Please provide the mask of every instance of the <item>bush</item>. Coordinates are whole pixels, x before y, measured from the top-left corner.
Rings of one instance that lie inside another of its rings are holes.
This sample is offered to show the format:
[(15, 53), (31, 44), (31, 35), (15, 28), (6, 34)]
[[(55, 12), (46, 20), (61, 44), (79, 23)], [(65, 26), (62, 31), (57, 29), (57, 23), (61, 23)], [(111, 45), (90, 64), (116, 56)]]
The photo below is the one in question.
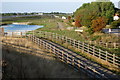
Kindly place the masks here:
[(88, 32), (90, 35), (94, 33), (93, 30), (93, 28), (87, 28), (89, 29), (85, 31)]
[(32, 23), (27, 24), (30, 25), (36, 25), (38, 24)]
[(116, 21), (113, 21), (111, 24), (112, 29), (113, 28), (120, 28), (117, 26), (120, 26), (120, 19)]
[(93, 41), (98, 39), (100, 36), (94, 36), (91, 40)]
[(98, 32), (102, 30), (102, 28), (105, 28), (107, 21), (108, 20), (104, 17), (98, 17), (97, 19), (93, 20), (92, 21), (92, 27), (94, 32)]

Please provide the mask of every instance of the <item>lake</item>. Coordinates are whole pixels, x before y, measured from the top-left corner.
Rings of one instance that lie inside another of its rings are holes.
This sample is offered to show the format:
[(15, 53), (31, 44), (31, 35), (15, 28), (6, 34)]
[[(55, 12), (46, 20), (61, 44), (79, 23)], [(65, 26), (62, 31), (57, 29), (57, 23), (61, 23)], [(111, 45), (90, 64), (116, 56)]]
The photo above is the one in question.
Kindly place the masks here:
[(20, 35), (22, 31), (23, 35), (28, 31), (37, 30), (35, 29), (42, 28), (44, 26), (34, 25), (29, 25), (15, 24), (10, 24), (8, 25), (0, 26), (1, 27), (5, 28), (4, 29), (4, 32), (8, 33), (6, 34), (8, 35), (12, 35), (12, 33), (13, 31), (15, 35)]
[(35, 30), (39, 28), (42, 28), (44, 26), (32, 25), (27, 25), (13, 24), (8, 24), (10, 25), (0, 26), (4, 28), (4, 32), (22, 32)]

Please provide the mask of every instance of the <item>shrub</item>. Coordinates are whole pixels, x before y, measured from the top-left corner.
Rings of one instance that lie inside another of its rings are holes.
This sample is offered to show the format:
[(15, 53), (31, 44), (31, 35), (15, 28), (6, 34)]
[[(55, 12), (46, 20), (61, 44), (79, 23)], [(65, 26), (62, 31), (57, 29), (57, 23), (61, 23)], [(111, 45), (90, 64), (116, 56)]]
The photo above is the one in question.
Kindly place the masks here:
[(93, 41), (98, 39), (100, 36), (94, 36), (91, 40)]
[(112, 29), (113, 28), (118, 28), (119, 25), (120, 27), (120, 19), (116, 21), (113, 21), (111, 24)]
[(102, 28), (105, 28), (107, 21), (108, 20), (104, 17), (98, 17), (97, 19), (93, 20), (92, 21), (92, 27), (94, 32), (98, 32), (102, 30)]

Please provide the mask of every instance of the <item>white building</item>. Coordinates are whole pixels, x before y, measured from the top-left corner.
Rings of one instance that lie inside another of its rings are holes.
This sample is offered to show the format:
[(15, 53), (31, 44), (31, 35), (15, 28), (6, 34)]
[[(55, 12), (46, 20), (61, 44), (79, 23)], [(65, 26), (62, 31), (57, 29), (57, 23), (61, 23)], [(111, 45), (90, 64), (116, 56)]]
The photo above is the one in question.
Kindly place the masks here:
[(68, 19), (64, 16), (62, 16), (62, 19)]
[(43, 15), (42, 11), (41, 13), (38, 13), (38, 15)]
[(59, 18), (59, 16), (54, 15), (55, 18)]
[(120, 18), (118, 16), (114, 16), (113, 20), (118, 20)]
[(114, 15), (113, 20), (118, 20), (119, 18), (119, 14), (115, 14), (115, 17)]

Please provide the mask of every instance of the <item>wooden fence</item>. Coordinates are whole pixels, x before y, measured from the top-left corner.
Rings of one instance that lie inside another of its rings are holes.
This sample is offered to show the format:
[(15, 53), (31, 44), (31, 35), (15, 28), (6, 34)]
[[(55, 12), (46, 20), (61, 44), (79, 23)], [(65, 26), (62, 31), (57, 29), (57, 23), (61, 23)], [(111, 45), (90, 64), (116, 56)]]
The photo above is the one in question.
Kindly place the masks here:
[[(105, 51), (96, 47), (97, 46), (94, 46), (88, 43), (82, 42), (81, 41), (66, 37), (66, 36), (59, 35), (56, 33), (48, 32), (40, 31), (35, 33), (33, 32), (32, 34), (37, 36), (38, 37), (46, 38), (47, 39), (57, 41), (55, 42), (59, 41), (63, 43), (67, 43), (71, 45), (71, 46), (80, 50), (85, 53), (92, 55), (99, 58), (100, 59), (104, 60), (116, 66), (116, 67), (120, 67), (120, 57), (114, 54), (110, 53), (107, 51)], [(22, 34), (24, 36), (28, 35), (27, 34), (20, 32), (20, 36), (17, 36), (18, 37), (22, 37)], [(16, 37), (16, 32), (12, 32), (12, 36), (15, 36)]]
[[(38, 45), (43, 48), (51, 52), (52, 53), (53, 53), (62, 61), (74, 67), (75, 67), (75, 69), (82, 71), (88, 74), (88, 76), (92, 77), (93, 78), (107, 78), (111, 77), (112, 78), (116, 78), (117, 80), (117, 75), (116, 75), (112, 73), (110, 73), (112, 72), (108, 70), (93, 62), (85, 58), (84, 58), (78, 54), (71, 51), (67, 49), (65, 49), (59, 46), (56, 46), (54, 42), (54, 46), (51, 41), (51, 43), (44, 39), (41, 39), (41, 37), (37, 37), (33, 35), (28, 35), (25, 37), (29, 40), (30, 40)], [(12, 47), (16, 48), (16, 46), (20, 46), (18, 48), (21, 50), (19, 51), (24, 51), (24, 47), (28, 48), (28, 50), (26, 48), (25, 51), (32, 53), (33, 51), (34, 50), (39, 51), (39, 49), (32, 49), (32, 51), (30, 50), (29, 49), (31, 49), (25, 46), (18, 45), (14, 45), (14, 43), (8, 43), (13, 46), (9, 46)], [(41, 34), (41, 36), (45, 36), (43, 35)], [(52, 38), (51, 36), (48, 37)], [(67, 40), (66, 42), (68, 42)]]
[[(34, 36), (29, 36), (28, 39), (33, 41), (35, 43), (40, 45), (38, 46), (40, 46), (45, 49), (53, 53), (62, 61), (72, 66), (76, 69), (80, 71), (82, 71), (88, 75), (89, 77), (96, 78), (104, 78), (104, 76), (101, 76), (103, 75), (95, 70), (99, 70), (97, 69), (95, 69), (89, 66), (88, 66), (86, 61), (80, 60), (82, 59), (74, 54), (74, 55), (67, 53), (69, 52), (64, 52), (64, 51), (46, 42), (45, 41)], [(27, 47), (22, 45), (17, 45), (13, 43), (7, 43), (3, 41), (2, 43), (4, 48), (4, 46), (11, 48), (18, 49), (18, 50), (26, 53), (35, 54), (33, 53), (38, 54), (42, 54), (37, 51), (42, 51), (40, 49), (30, 48)]]
[(0, 37), (4, 35), (4, 28), (0, 28)]
[(63, 43), (67, 43), (71, 45), (71, 46), (81, 50), (81, 51), (94, 56), (99, 58), (100, 59), (104, 60), (110, 63), (116, 65), (114, 66), (120, 67), (120, 57), (114, 54), (110, 53), (107, 51), (105, 51), (101, 49), (97, 48), (97, 47), (84, 42), (81, 42), (81, 41), (70, 38), (60, 35), (59, 35), (55, 33), (40, 31), (35, 34), (34, 35), (38, 36), (36, 37), (41, 37), (51, 40), (57, 41), (61, 41)]
[(43, 48), (51, 52), (52, 53), (53, 53), (62, 61), (74, 67), (78, 70), (80, 70), (86, 73), (90, 76), (96, 78), (107, 78), (111, 76), (112, 76), (112, 77), (117, 79), (117, 76), (116, 78), (114, 73), (114, 77), (112, 74), (108, 74), (112, 72), (109, 72), (109, 70), (106, 71), (106, 69), (95, 63), (85, 58), (84, 58), (78, 54), (71, 51), (60, 46), (56, 46), (56, 44), (48, 40), (42, 39), (40, 39), (40, 38), (33, 35), (29, 35), (28, 38), (28, 40), (30, 40), (38, 45)]
[(120, 43), (112, 42), (108, 42), (106, 43), (102, 41), (97, 42), (95, 41), (84, 41), (87, 43), (91, 44), (102, 47), (109, 48), (114, 48), (115, 49), (120, 48)]

